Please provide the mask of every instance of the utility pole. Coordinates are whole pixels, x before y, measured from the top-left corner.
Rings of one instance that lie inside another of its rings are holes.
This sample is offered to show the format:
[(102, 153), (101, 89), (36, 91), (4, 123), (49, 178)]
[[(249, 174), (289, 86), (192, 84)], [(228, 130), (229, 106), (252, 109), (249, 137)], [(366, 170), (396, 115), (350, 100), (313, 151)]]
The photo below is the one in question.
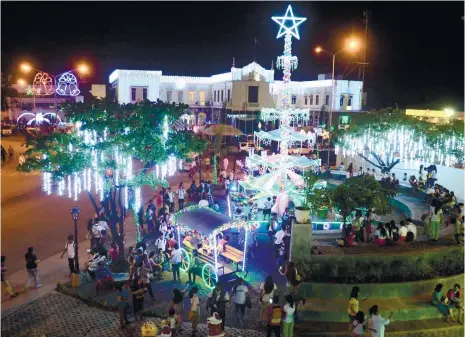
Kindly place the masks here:
[(364, 105), (365, 105), (363, 100), (364, 96), (363, 92), (364, 88), (365, 69), (366, 63), (366, 56), (367, 44), (368, 26), (368, 22), (371, 15), (371, 13), (369, 10), (365, 10), (363, 13), (365, 28), (364, 44), (363, 49), (363, 64), (359, 69), (359, 80), (361, 74), (362, 80), (361, 97), (360, 102), (362, 103), (361, 105), (362, 109)]

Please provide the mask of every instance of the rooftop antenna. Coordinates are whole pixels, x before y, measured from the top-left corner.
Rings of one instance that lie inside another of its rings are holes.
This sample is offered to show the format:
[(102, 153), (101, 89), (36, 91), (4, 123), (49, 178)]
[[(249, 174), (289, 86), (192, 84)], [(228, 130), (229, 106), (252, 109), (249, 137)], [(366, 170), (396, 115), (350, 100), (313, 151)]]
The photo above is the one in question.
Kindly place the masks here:
[(233, 56), (232, 66), (234, 69), (235, 65), (235, 59)]
[(271, 66), (271, 70), (275, 69), (274, 68), (274, 62), (272, 59)]

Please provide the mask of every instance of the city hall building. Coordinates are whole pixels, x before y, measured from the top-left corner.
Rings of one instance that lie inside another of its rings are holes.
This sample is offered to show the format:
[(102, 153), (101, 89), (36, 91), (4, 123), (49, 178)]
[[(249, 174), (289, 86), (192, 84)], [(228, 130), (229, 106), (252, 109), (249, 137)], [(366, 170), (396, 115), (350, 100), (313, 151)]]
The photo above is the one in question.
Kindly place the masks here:
[[(109, 77), (110, 86), (119, 103), (133, 103), (145, 99), (152, 101), (160, 100), (170, 102), (187, 104), (191, 113), (186, 122), (191, 125), (201, 125), (207, 123), (215, 123), (236, 124), (238, 120), (247, 121), (256, 119), (257, 113), (263, 108), (280, 108), (284, 87), (281, 79), (275, 80), (275, 71), (271, 69), (266, 69), (254, 62), (239, 69), (233, 66), (229, 72), (203, 77), (165, 75), (159, 70), (129, 70), (115, 69)], [(291, 107), (296, 108), (307, 108), (311, 113), (312, 124), (317, 125), (324, 111), (329, 111), (331, 103), (335, 112), (361, 111), (361, 98), (362, 82), (338, 79), (334, 81), (334, 99), (331, 99), (332, 85), (331, 78), (326, 75), (319, 75), (317, 80), (301, 81), (291, 81), (290, 88), (292, 95)]]

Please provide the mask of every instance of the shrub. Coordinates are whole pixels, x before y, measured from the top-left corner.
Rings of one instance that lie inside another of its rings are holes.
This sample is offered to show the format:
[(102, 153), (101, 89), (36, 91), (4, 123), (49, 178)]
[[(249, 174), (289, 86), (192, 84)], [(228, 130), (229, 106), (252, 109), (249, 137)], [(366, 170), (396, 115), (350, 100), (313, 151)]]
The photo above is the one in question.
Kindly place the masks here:
[(460, 274), (464, 272), (464, 247), (451, 247), (440, 251), (422, 252), (418, 252), (414, 254), (392, 255), (346, 255), (342, 256), (330, 255), (312, 255), (311, 258), (302, 258), (295, 261), (304, 281), (323, 282), (353, 283), (392, 282), (401, 282), (425, 280), (456, 275)]

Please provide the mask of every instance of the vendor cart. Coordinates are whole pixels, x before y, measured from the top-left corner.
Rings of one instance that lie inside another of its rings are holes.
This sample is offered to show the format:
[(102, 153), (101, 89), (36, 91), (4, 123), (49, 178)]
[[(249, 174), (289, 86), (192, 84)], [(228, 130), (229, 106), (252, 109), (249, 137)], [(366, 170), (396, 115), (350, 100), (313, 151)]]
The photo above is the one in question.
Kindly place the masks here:
[[(215, 211), (207, 207), (197, 206), (188, 207), (178, 212), (173, 215), (173, 223), (176, 229), (177, 239), (180, 244), (182, 255), (182, 263), (181, 270), (185, 272), (191, 267), (192, 255), (193, 250), (197, 248), (198, 252), (198, 259), (200, 263), (200, 275), (205, 285), (209, 288), (214, 288), (215, 284), (219, 282), (229, 282), (238, 277), (246, 278), (247, 274), (246, 268), (247, 238), (255, 228), (253, 225), (246, 221), (236, 221), (229, 217)], [(232, 229), (237, 229), (242, 232), (244, 238), (243, 243), (240, 248), (229, 243), (221, 247), (220, 240)]]

